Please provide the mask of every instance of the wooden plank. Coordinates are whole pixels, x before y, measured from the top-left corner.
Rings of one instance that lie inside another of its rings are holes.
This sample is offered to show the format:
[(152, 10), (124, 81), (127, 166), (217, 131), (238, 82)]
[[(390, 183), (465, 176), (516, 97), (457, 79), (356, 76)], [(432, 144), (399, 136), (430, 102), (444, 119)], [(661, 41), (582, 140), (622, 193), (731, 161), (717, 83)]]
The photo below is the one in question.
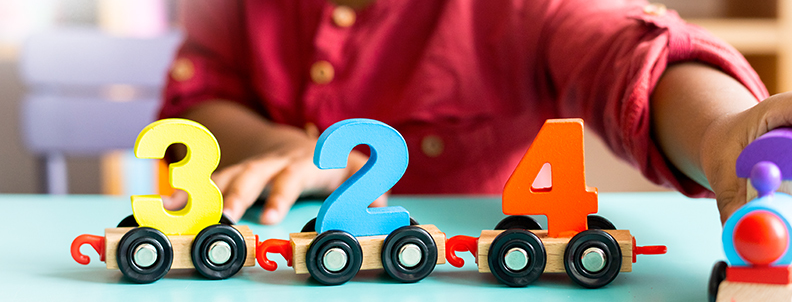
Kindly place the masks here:
[[(167, 237), (171, 242), (174, 258), (170, 269), (177, 269), (194, 268), (190, 255), (192, 243), (195, 237), (194, 235), (175, 235)], [(124, 234), (133, 229), (131, 226), (124, 228), (109, 228), (105, 230), (105, 238), (106, 264), (108, 269), (118, 269), (118, 264), (116, 258), (118, 244)], [(243, 236), (246, 245), (247, 253), (244, 266), (255, 266), (255, 258), (256, 238), (248, 226), (242, 225), (233, 225)]]
[(766, 301), (792, 301), (792, 285), (781, 285), (724, 281), (719, 285), (717, 300), (719, 302), (727, 302)]
[[(559, 238), (548, 237), (546, 230), (531, 231), (537, 235), (545, 246), (546, 254), (546, 265), (544, 273), (565, 272), (564, 261), (564, 254), (567, 244), (571, 237), (567, 238), (563, 237)], [(604, 230), (614, 237), (621, 248), (622, 254), (622, 263), (621, 272), (630, 272), (632, 268), (632, 237), (629, 230)], [(504, 230), (483, 230), (478, 241), (478, 258), (479, 272), (485, 273), (490, 272), (488, 261), (488, 255), (490, 246), (495, 237), (500, 234)]]
[[(382, 269), (381, 257), (380, 255), (382, 245), (387, 235), (380, 235), (378, 236), (372, 236), (358, 237), (357, 239), (361, 246), (363, 256), (361, 270)], [(306, 232), (302, 233), (294, 233), (290, 234), (290, 239), (293, 251), (293, 258), (292, 263), (296, 274), (305, 274), (309, 273), (305, 262), (305, 258), (309, 247), (314, 238), (317, 236), (317, 232)], [(417, 225), (426, 230), (433, 238), (436, 244), (438, 253), (437, 264), (441, 264), (445, 263), (445, 247), (446, 235), (433, 225)]]

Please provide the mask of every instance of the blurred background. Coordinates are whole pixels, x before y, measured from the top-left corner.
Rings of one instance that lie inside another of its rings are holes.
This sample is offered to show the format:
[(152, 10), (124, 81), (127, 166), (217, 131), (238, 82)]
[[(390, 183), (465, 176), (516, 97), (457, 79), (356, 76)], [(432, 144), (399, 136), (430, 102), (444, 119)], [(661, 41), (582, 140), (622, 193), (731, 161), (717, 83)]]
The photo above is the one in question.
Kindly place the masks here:
[[(159, 186), (157, 165), (154, 161), (135, 160), (129, 151), (139, 130), (155, 117), (157, 101), (169, 62), (179, 41), (178, 6), (174, 0), (0, 0), (0, 193), (149, 194), (156, 193)], [(666, 0), (658, 3), (676, 11), (689, 22), (701, 25), (733, 45), (747, 57), (772, 93), (792, 90), (792, 39), (780, 39), (792, 35), (792, 0)], [(614, 157), (594, 135), (588, 133), (586, 139), (587, 185), (598, 187), (601, 192), (665, 190), (646, 181), (632, 168)]]

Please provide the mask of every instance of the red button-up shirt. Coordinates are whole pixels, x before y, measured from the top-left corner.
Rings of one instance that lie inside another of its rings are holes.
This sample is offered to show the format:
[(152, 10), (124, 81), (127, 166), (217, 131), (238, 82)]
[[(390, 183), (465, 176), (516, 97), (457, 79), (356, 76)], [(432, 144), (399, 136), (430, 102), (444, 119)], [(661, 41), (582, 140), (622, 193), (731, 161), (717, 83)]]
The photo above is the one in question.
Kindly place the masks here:
[[(435, 1), (379, 0), (355, 12), (351, 25), (347, 17), (342, 23), (332, 17), (335, 6), (326, 0), (284, 1), (251, 1), (203, 0), (184, 4), (184, 24), (187, 35), (169, 78), (161, 117), (172, 117), (201, 102), (223, 99), (239, 102), (273, 121), (300, 127), (312, 122), (321, 130), (342, 119), (363, 117), (380, 120), (395, 127), (405, 137), (410, 153), (410, 164), (402, 180), (393, 188), (393, 193), (501, 193), (505, 182), (546, 118), (583, 117), (588, 129), (600, 134), (616, 154), (633, 164), (652, 182), (672, 186), (690, 196), (701, 196), (709, 193), (669, 164), (650, 135), (649, 96), (668, 63), (696, 60), (715, 66), (742, 82), (759, 100), (768, 94), (755, 72), (737, 51), (698, 27), (684, 23), (675, 12), (653, 9), (642, 1), (547, 0), (543, 1)], [(331, 67), (319, 79), (311, 76), (311, 69), (319, 61), (327, 61)]]

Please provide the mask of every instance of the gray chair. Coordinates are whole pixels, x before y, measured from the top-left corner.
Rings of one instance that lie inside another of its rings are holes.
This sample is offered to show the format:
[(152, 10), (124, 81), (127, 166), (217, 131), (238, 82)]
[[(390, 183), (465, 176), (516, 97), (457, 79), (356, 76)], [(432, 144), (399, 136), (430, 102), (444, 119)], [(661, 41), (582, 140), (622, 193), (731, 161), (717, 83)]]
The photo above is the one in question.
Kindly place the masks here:
[(45, 166), (46, 192), (53, 194), (67, 194), (68, 188), (66, 157), (71, 155), (86, 156), (97, 156), (115, 150), (132, 148), (140, 130), (155, 119), (168, 67), (181, 40), (181, 33), (171, 32), (159, 37), (147, 38), (133, 38), (112, 36), (95, 28), (67, 28), (45, 32), (31, 36), (23, 46), (20, 56), (20, 75), (29, 88), (21, 107), (21, 129), (24, 143), (30, 151), (41, 157)]

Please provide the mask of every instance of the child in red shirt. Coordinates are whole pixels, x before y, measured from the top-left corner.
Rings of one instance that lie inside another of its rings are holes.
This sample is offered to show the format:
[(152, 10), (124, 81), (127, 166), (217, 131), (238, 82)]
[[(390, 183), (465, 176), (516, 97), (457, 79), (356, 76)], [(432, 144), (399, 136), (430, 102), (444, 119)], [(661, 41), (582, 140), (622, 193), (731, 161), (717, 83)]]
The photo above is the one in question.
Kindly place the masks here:
[[(443, 1), (365, 0), (261, 1), (193, 0), (183, 6), (186, 37), (171, 70), (161, 117), (186, 117), (204, 124), (216, 135), (224, 155), (214, 179), (224, 195), (226, 214), (237, 220), (268, 186), (269, 192), (260, 222), (270, 224), (279, 222), (300, 194), (307, 191), (330, 192), (365, 163), (367, 155), (353, 150), (347, 169), (319, 171), (311, 161), (317, 134), (339, 120), (362, 117), (380, 120), (399, 130), (407, 141), (411, 159), (406, 174), (392, 190), (396, 193), (481, 193), (500, 194), (506, 180), (546, 119), (560, 117), (583, 117), (588, 128), (599, 134), (616, 154), (633, 164), (651, 181), (676, 188), (688, 196), (716, 196), (723, 220), (745, 201), (745, 183), (734, 176), (734, 160), (746, 144), (772, 128), (792, 124), (789, 95), (769, 96), (760, 79), (738, 52), (700, 28), (685, 23), (673, 11), (641, 1), (552, 0), (548, 1)], [(182, 196), (166, 206), (177, 207), (185, 200)], [(384, 205), (385, 195), (373, 204)]]

